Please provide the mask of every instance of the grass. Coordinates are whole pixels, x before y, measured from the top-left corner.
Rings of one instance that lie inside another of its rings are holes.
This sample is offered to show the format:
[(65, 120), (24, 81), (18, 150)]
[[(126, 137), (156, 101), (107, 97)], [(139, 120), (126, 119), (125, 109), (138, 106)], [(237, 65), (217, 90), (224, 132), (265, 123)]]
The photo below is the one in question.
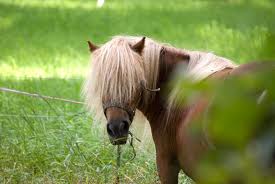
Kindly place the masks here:
[[(139, 35), (145, 35), (175, 46), (195, 50), (207, 50), (231, 59), (238, 63), (242, 63), (254, 60), (264, 60), (275, 59), (275, 9), (275, 3), (271, 0), (226, 0), (222, 1), (214, 0), (173, 0), (169, 1), (161, 0), (157, 1), (135, 0), (117, 0), (107, 1), (103, 8), (97, 9), (95, 1), (51, 0), (46, 1), (26, 0), (0, 0), (0, 86), (48, 95), (80, 100), (80, 94), (81, 84), (86, 74), (89, 57), (86, 41), (91, 40), (98, 44), (105, 43), (111, 36), (120, 34)], [(104, 131), (85, 111), (84, 107), (58, 102), (49, 102), (0, 92), (0, 183), (113, 183), (115, 176), (115, 148), (109, 144)], [(131, 156), (131, 147), (125, 146), (123, 152), (123, 162), (121, 170), (122, 177), (125, 183), (153, 183), (157, 181), (154, 152), (152, 148), (138, 150), (136, 159), (130, 162), (126, 162)], [(39, 115), (47, 116), (38, 118), (31, 117)], [(3, 115), (18, 115), (8, 117)]]
[[(98, 122), (94, 122), (80, 105), (65, 104), (62, 102), (38, 100), (34, 98), (26, 97), (3, 93), (1, 94), (0, 133), (1, 146), (0, 153), (1, 164), (0, 171), (0, 183), (76, 183), (80, 182), (87, 183), (113, 183), (116, 175), (115, 169), (116, 153), (116, 148), (110, 145), (102, 128), (98, 127)], [(81, 80), (50, 78), (52, 79), (26, 79), (17, 81), (11, 80), (1, 80), (1, 85), (17, 89), (28, 91), (36, 91), (47, 94), (69, 98), (75, 97), (79, 92)], [(156, 179), (153, 150), (139, 151), (136, 159), (130, 162), (126, 161), (132, 157), (132, 149), (126, 145), (123, 149), (121, 174), (124, 173), (123, 180), (127, 183), (136, 183), (140, 180), (151, 182)], [(57, 86), (63, 86), (57, 91), (53, 90)], [(134, 142), (137, 149), (140, 146), (138, 142)], [(135, 169), (138, 169), (138, 175), (135, 175)], [(74, 86), (72, 90), (68, 90), (70, 86)], [(17, 115), (16, 117), (10, 115)]]

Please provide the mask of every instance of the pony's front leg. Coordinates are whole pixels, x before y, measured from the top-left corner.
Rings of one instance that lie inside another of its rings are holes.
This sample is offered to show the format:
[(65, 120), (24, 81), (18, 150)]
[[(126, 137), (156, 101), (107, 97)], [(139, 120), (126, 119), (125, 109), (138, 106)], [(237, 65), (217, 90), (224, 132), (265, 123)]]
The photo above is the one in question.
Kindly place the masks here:
[(157, 153), (157, 164), (159, 177), (162, 184), (177, 184), (178, 182), (178, 176), (180, 169), (177, 160), (172, 158), (170, 155), (159, 153)]

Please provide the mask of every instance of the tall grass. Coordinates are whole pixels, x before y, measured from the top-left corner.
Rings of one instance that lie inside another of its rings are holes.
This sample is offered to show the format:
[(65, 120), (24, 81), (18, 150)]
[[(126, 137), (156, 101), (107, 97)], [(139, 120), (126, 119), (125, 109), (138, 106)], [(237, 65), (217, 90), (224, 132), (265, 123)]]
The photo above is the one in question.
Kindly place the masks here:
[[(0, 183), (77, 183), (81, 182), (88, 183), (112, 183), (116, 176), (116, 147), (111, 145), (104, 134), (103, 129), (98, 126), (98, 122), (93, 121), (81, 106), (74, 104), (65, 104), (62, 102), (51, 101), (9, 94), (1, 94), (0, 133), (1, 146), (0, 153), (1, 164), (0, 171)], [(120, 170), (122, 181), (129, 183), (138, 183), (142, 181), (150, 183), (156, 179), (156, 173), (154, 161), (154, 152), (150, 149), (137, 151), (137, 158), (130, 162), (128, 161), (133, 157), (132, 148), (128, 146), (124, 146), (122, 152), (122, 166)], [(1, 85), (3, 85), (22, 90), (43, 92), (49, 94), (55, 94), (69, 98), (79, 92), (74, 90), (79, 88), (80, 80), (48, 79), (26, 79), (15, 82), (9, 80), (1, 81)], [(134, 141), (134, 145), (136, 149), (140, 146), (138, 142)], [(67, 91), (72, 85), (74, 89)], [(63, 86), (56, 91), (57, 86)]]
[[(97, 9), (95, 1), (51, 0), (46, 1), (26, 0), (0, 0), (0, 85), (21, 90), (49, 95), (81, 100), (80, 95), (81, 84), (88, 68), (89, 53), (85, 41), (90, 40), (98, 44), (108, 41), (111, 36), (120, 34), (139, 35), (145, 35), (178, 47), (196, 50), (207, 50), (234, 60), (238, 63), (261, 59), (275, 59), (274, 45), (275, 37), (275, 3), (270, 0), (226, 0), (222, 1), (210, 0), (198, 0), (192, 1), (184, 0), (158, 1), (136, 0), (117, 0), (107, 1), (103, 8)], [(113, 183), (115, 176), (115, 147), (111, 146), (106, 138), (105, 131), (81, 106), (52, 101), (46, 101), (0, 92), (0, 183)], [(150, 147), (137, 150), (137, 156), (132, 162), (126, 162), (132, 155), (130, 146), (124, 146), (121, 173), (124, 183), (154, 183), (158, 181), (156, 170), (154, 149)], [(135, 142), (138, 148), (141, 143)]]

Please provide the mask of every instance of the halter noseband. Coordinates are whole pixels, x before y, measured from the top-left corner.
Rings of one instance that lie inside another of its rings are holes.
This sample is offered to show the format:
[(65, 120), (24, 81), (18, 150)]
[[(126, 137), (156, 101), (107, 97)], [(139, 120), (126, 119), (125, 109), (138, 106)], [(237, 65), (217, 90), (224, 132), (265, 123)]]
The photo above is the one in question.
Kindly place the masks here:
[[(103, 111), (106, 118), (107, 118), (106, 113), (107, 109), (113, 107), (119, 108), (127, 112), (127, 113), (129, 117), (130, 122), (132, 123), (133, 119), (135, 115), (135, 110), (136, 112), (135, 108), (132, 108), (126, 105), (125, 107), (125, 105), (121, 105), (121, 103), (115, 102), (110, 102), (108, 103), (104, 103), (103, 106)], [(141, 84), (142, 88), (150, 92), (159, 92), (160, 90), (160, 88), (155, 89), (151, 89), (147, 88), (144, 84), (144, 82), (141, 82)], [(140, 96), (142, 96), (142, 92), (141, 91)]]
[(119, 103), (115, 102), (111, 102), (109, 103), (104, 103), (103, 106), (103, 111), (106, 118), (107, 118), (106, 113), (107, 109), (113, 107), (119, 108), (127, 112), (127, 113), (129, 117), (130, 122), (132, 122), (135, 115), (135, 109), (125, 106), (123, 106)]

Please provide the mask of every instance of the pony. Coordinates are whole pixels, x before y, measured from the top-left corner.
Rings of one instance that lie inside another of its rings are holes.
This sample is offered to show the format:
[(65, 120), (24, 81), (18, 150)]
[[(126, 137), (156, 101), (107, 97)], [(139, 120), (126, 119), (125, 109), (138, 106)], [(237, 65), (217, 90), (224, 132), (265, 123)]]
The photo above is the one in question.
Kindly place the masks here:
[(171, 184), (178, 183), (178, 174), (181, 169), (190, 177), (196, 181), (197, 177), (196, 170), (203, 153), (211, 149), (212, 145), (206, 134), (203, 133), (198, 136), (192, 136), (191, 123), (206, 110), (208, 102), (205, 98), (198, 98), (191, 104), (178, 105), (176, 101), (178, 94), (185, 89), (174, 87), (169, 87), (170, 82), (176, 73), (184, 74), (184, 76), (195, 83), (211, 78), (215, 78), (222, 79), (235, 72), (237, 76), (241, 71), (244, 71), (251, 66), (238, 66), (232, 61), (209, 52), (192, 51), (173, 47), (167, 44), (161, 43), (147, 37), (120, 36), (116, 36), (100, 47), (88, 41), (90, 51), (92, 52), (92, 60), (88, 75), (83, 86), (83, 92), (88, 109), (92, 112), (96, 112), (98, 116), (105, 115), (107, 123), (106, 128), (110, 140), (113, 145), (117, 145), (126, 144), (129, 132), (129, 128), (134, 120), (136, 110), (140, 110), (149, 122), (153, 139), (155, 145), (157, 168), (161, 183), (167, 183)]

